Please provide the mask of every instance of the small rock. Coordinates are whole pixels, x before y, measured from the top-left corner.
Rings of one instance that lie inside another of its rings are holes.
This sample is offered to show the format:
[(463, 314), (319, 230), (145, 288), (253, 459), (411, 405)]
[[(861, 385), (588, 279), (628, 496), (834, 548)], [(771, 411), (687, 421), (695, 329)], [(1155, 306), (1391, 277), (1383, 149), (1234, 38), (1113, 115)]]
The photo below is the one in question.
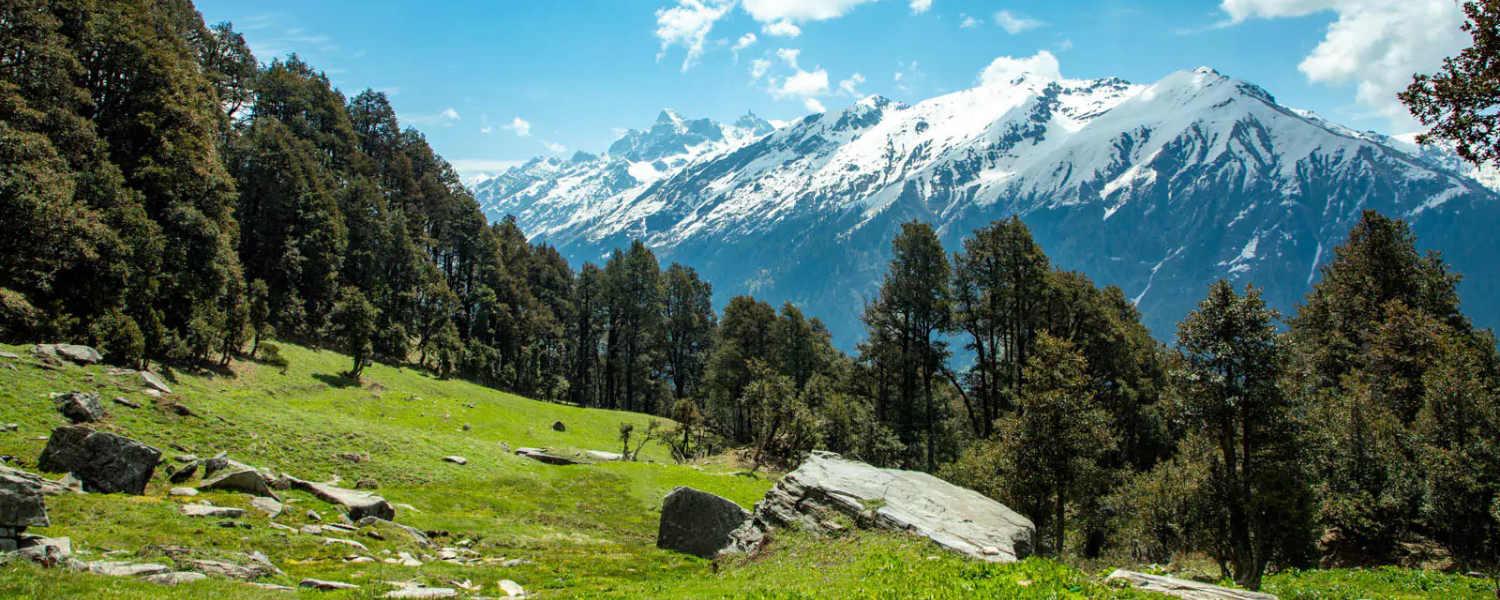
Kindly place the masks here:
[(344, 460), (358, 464), (363, 463), (369, 460), (368, 454), (347, 452), (345, 453), (340, 453), (336, 456)]
[(563, 422), (559, 421), (555, 421), (552, 425), (552, 429), (558, 432), (562, 432), (566, 431), (566, 426)]
[(359, 589), (358, 585), (346, 583), (320, 580), (308, 578), (304, 579), (299, 582), (299, 587), (324, 591), (345, 590)]
[(502, 580), (498, 582), (498, 587), (509, 597), (517, 598), (526, 596), (524, 588), (517, 583), (511, 580)]
[(261, 577), (280, 573), (275, 567), (265, 563), (245, 565), (213, 560), (194, 559), (190, 561), (193, 570), (206, 574), (213, 575), (246, 581), (252, 581)]
[(0, 359), (15, 360), (19, 359), (21, 357), (18, 355), (10, 352), (0, 351)]
[(222, 528), (236, 528), (251, 529), (253, 528), (252, 524), (233, 521), (221, 521), (216, 524)]
[(462, 430), (466, 432), (471, 430), (471, 424), (469, 423), (464, 423), (462, 426)]
[(467, 465), (467, 460), (460, 456), (447, 456), (440, 459), (443, 461), (453, 463), (460, 465)]
[(142, 577), (140, 580), (160, 585), (169, 586), (175, 586), (184, 583), (188, 583), (202, 580), (208, 577), (202, 573), (188, 572), (172, 572), (170, 573), (164, 573)]
[(534, 460), (548, 464), (562, 466), (580, 464), (576, 461), (565, 457), (549, 454), (540, 449), (532, 448), (520, 448), (516, 450), (516, 454)]
[(72, 557), (71, 540), (65, 537), (49, 538), (35, 535), (23, 534), (17, 541), (16, 555), (44, 566), (51, 567), (60, 565)]
[(245, 511), (239, 508), (226, 507), (208, 506), (193, 504), (187, 504), (180, 507), (185, 516), (196, 517), (229, 518), (238, 518), (243, 516)]
[(419, 599), (437, 599), (452, 598), (457, 596), (457, 590), (450, 588), (406, 588), (389, 592), (383, 595), (382, 598)]
[(32, 347), (32, 353), (36, 355), (54, 359), (65, 359), (81, 365), (90, 365), (97, 364), (103, 360), (102, 355), (95, 349), (87, 346), (71, 344), (45, 344)]
[(107, 417), (97, 393), (82, 394), (77, 392), (62, 395), (55, 399), (58, 411), (73, 423), (87, 423), (100, 421)]
[(306, 517), (311, 520), (316, 521), (322, 521), (322, 517), (316, 511), (312, 510), (308, 510), (306, 513)]
[(196, 496), (200, 493), (195, 488), (185, 487), (174, 487), (169, 490), (169, 496), (184, 497), (191, 497)]
[(136, 563), (108, 561), (106, 562), (94, 562), (86, 563), (86, 569), (90, 572), (98, 575), (120, 577), (138, 577), (171, 572), (171, 568), (165, 565), (149, 563)]
[(116, 404), (135, 409), (141, 408), (141, 404), (123, 397), (116, 397), (111, 400)]
[(523, 566), (534, 566), (538, 564), (533, 561), (525, 559), (510, 559), (503, 562), (501, 566), (505, 568), (515, 568)]
[(142, 384), (145, 388), (155, 390), (165, 394), (171, 394), (172, 392), (165, 382), (157, 375), (148, 371), (140, 371), (139, 376)]
[(325, 530), (330, 529), (350, 533), (358, 531), (357, 527), (340, 523), (331, 523), (329, 524), (324, 524), (323, 527)]
[(274, 518), (278, 516), (283, 512), (284, 506), (279, 502), (271, 498), (263, 497), (257, 497), (252, 499), (251, 503), (253, 507), (265, 513), (270, 518)]
[(290, 532), (300, 532), (299, 529), (277, 523), (273, 521), (268, 523), (271, 528), (283, 531)]
[(379, 485), (376, 480), (369, 478), (362, 478), (356, 482), (355, 487), (356, 490), (374, 490), (379, 489)]
[(304, 525), (299, 530), (301, 533), (311, 535), (321, 535), (323, 532), (323, 528), (318, 525)]
[(201, 482), (197, 487), (201, 489), (235, 491), (275, 500), (279, 500), (278, 496), (271, 491), (264, 478), (259, 472), (249, 469), (244, 469), (226, 473)]
[(0, 431), (7, 432), (14, 432), (19, 430), (19, 425), (15, 423), (7, 423), (0, 426)]
[(346, 545), (363, 550), (368, 551), (368, 547), (358, 541), (336, 538), (329, 538), (325, 537), (323, 540), (324, 545), (334, 545), (339, 544)]
[(358, 564), (365, 563), (371, 563), (376, 562), (374, 558), (362, 556), (357, 556), (353, 557), (347, 558), (345, 560), (346, 563)]
[(296, 589), (290, 587), (272, 584), (251, 582), (249, 585), (268, 590), (279, 591), (296, 591)]
[(196, 455), (188, 454), (180, 454), (173, 458), (178, 462), (183, 463), (195, 463), (200, 460)]
[(623, 460), (623, 455), (618, 453), (590, 450), (585, 453), (599, 460), (608, 461), (618, 461)]
[(197, 472), (200, 463), (194, 462), (188, 464), (180, 470), (169, 476), (170, 483), (183, 483), (191, 479)]

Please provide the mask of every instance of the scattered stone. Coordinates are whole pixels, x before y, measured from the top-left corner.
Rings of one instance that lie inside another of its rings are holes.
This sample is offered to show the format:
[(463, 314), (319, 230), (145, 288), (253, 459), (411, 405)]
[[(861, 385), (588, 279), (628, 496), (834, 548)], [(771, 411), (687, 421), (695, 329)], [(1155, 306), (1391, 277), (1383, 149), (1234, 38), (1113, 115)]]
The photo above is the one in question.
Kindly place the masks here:
[(208, 577), (202, 573), (190, 572), (170, 572), (142, 577), (140, 580), (164, 586), (171, 586), (203, 580)]
[(24, 534), (16, 539), (16, 555), (23, 558), (47, 567), (55, 567), (63, 564), (72, 557), (71, 540), (65, 537), (53, 538)]
[(198, 495), (199, 493), (197, 489), (188, 487), (174, 487), (169, 490), (169, 496), (182, 497), (193, 497)]
[(618, 453), (590, 450), (585, 452), (597, 460), (610, 461), (618, 461), (623, 460), (623, 455)]
[[(429, 537), (422, 531), (416, 528), (375, 517), (365, 517), (358, 522), (358, 526), (369, 527), (380, 525), (387, 526), (402, 530), (421, 546), (429, 546), (431, 543)], [(373, 530), (366, 535), (379, 532)], [(377, 539), (382, 539), (384, 538), (371, 535)]]
[(296, 588), (295, 588), (273, 584), (259, 583), (251, 582), (250, 585), (268, 590), (279, 591), (296, 591)]
[(368, 454), (362, 453), (357, 453), (347, 452), (337, 454), (337, 457), (350, 462), (358, 464), (363, 463), (369, 460)]
[(133, 563), (118, 561), (102, 561), (85, 563), (86, 570), (94, 574), (118, 577), (138, 577), (170, 572), (171, 568), (165, 565), (150, 563)]
[(1121, 569), (1117, 569), (1108, 576), (1106, 581), (1115, 582), (1123, 582), (1136, 589), (1160, 593), (1190, 600), (1278, 600), (1274, 595), (1235, 589), (1181, 579), (1145, 574)]
[(225, 451), (218, 454), (202, 462), (204, 469), (204, 478), (208, 478), (212, 477), (217, 473), (228, 468), (230, 462)]
[(356, 520), (369, 516), (375, 516), (389, 521), (395, 517), (395, 510), (384, 498), (368, 492), (339, 488), (327, 485), (309, 482), (287, 477), (292, 487), (308, 492), (328, 503), (349, 507), (349, 518)]
[(42, 486), (28, 478), (11, 475), (5, 472), (0, 472), (0, 530), (12, 534), (0, 536), (8, 539), (15, 538), (16, 528), (35, 527), (48, 527), (50, 523), (47, 513)]
[(308, 578), (300, 581), (299, 587), (326, 591), (359, 589), (358, 585), (346, 583), (320, 580)]
[(73, 423), (87, 423), (101, 421), (107, 416), (96, 392), (87, 394), (74, 392), (62, 395), (54, 398), (59, 412)]
[(271, 528), (283, 531), (290, 532), (300, 532), (299, 528), (295, 528), (277, 523), (273, 521), (268, 523)]
[(517, 598), (524, 597), (526, 593), (523, 587), (517, 583), (511, 580), (502, 580), (498, 582), (498, 586), (508, 597)]
[(100, 363), (103, 359), (102, 355), (95, 349), (87, 346), (71, 344), (44, 344), (35, 346), (30, 350), (34, 355), (56, 359), (68, 360), (81, 365), (91, 365)]
[(339, 544), (346, 545), (363, 550), (368, 551), (368, 547), (357, 541), (338, 538), (329, 538), (325, 537), (323, 540), (324, 545), (334, 545)]
[(183, 483), (191, 479), (197, 472), (199, 464), (195, 462), (187, 465), (169, 476), (170, 483)]
[(262, 577), (280, 573), (277, 569), (266, 564), (255, 564), (245, 565), (213, 560), (195, 559), (188, 561), (193, 570), (201, 573), (246, 581), (253, 581)]
[(323, 525), (323, 529), (330, 529), (350, 533), (359, 531), (356, 527), (339, 523), (331, 523)]
[(305, 514), (308, 519), (321, 522), (322, 518), (320, 514), (313, 510), (309, 509)]
[(0, 431), (7, 432), (14, 432), (19, 430), (19, 425), (15, 423), (8, 423), (4, 424), (0, 424)]
[(140, 371), (139, 376), (142, 384), (145, 388), (155, 390), (164, 394), (172, 394), (173, 392), (161, 378), (157, 375), (148, 371)]
[(274, 518), (280, 515), (284, 509), (284, 505), (280, 502), (274, 499), (266, 497), (257, 497), (252, 499), (251, 503), (253, 507), (263, 512), (270, 518)]
[(538, 564), (533, 561), (525, 559), (509, 559), (501, 563), (501, 566), (505, 568), (515, 568), (523, 566), (534, 566)]
[(415, 599), (437, 599), (452, 598), (457, 596), (457, 590), (450, 588), (405, 588), (386, 593), (381, 597), (386, 598)]
[[(752, 520), (733, 534), (734, 542), (728, 551), (753, 553), (761, 547), (764, 533), (773, 527), (796, 525), (805, 530), (829, 533), (843, 528), (827, 515), (842, 513), (861, 525), (914, 534), (928, 538), (945, 549), (990, 562), (1012, 562), (1032, 554), (1035, 529), (1031, 521), (1007, 507), (976, 492), (953, 485), (925, 473), (878, 468), (828, 452), (814, 452), (799, 468), (783, 477), (756, 507)], [(993, 548), (997, 554), (986, 554), (984, 548)]]
[(43, 496), (52, 496), (79, 493), (84, 493), (80, 484), (70, 475), (66, 475), (60, 481), (53, 481), (29, 472), (0, 465), (0, 475), (12, 477), (27, 481), (37, 486), (40, 490)]
[(181, 507), (183, 515), (193, 517), (230, 518), (239, 518), (243, 516), (245, 511), (239, 508), (210, 506), (194, 504), (186, 504)]
[(676, 487), (665, 497), (661, 512), (657, 544), (658, 548), (676, 551), (707, 559), (715, 557), (719, 551), (731, 546), (731, 533), (746, 523), (752, 514), (731, 500), (709, 493), (686, 487)]
[(260, 473), (252, 469), (245, 469), (232, 471), (204, 481), (197, 486), (201, 490), (223, 490), (236, 491), (279, 501), (279, 497), (271, 491), (265, 480)]
[(565, 432), (567, 428), (563, 422), (559, 421), (555, 421), (552, 425), (552, 430), (559, 432)]
[(548, 464), (562, 466), (579, 464), (577, 461), (567, 458), (546, 453), (544, 450), (533, 448), (520, 448), (516, 450), (516, 454), (534, 460)]
[(0, 351), (0, 359), (15, 360), (19, 359), (21, 357), (19, 355), (9, 352), (4, 351)]
[(466, 432), (471, 430), (471, 424), (469, 423), (464, 423), (462, 426), (462, 430)]
[(116, 397), (111, 400), (115, 403), (133, 409), (137, 409), (141, 408), (141, 404), (123, 397)]
[(126, 493), (139, 496), (143, 493), (161, 456), (160, 450), (128, 438), (79, 426), (66, 426), (54, 430), (38, 462), (39, 468), (46, 471), (71, 473), (80, 480), (85, 491), (93, 493)]
[(442, 461), (447, 462), (454, 463), (460, 465), (467, 465), (467, 460), (460, 456), (446, 456), (441, 459)]
[(363, 563), (372, 563), (377, 561), (373, 558), (364, 556), (351, 556), (344, 559), (346, 563), (358, 564)]
[(301, 533), (311, 535), (322, 535), (323, 531), (322, 526), (316, 525), (304, 525), (299, 530)]
[(379, 485), (376, 480), (369, 478), (362, 478), (356, 482), (355, 487), (356, 490), (374, 490), (379, 489)]

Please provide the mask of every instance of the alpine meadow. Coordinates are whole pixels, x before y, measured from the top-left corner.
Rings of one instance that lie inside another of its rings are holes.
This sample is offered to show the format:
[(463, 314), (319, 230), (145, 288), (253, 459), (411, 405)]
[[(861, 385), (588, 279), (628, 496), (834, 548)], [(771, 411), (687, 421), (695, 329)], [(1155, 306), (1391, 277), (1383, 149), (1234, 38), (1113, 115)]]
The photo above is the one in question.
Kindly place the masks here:
[(1152, 3), (959, 0), (570, 0), (556, 3), (165, 0), (0, 0), (0, 598), (449, 598), (1338, 600), (1500, 597), (1500, 235), (1500, 0), (1238, 0)]

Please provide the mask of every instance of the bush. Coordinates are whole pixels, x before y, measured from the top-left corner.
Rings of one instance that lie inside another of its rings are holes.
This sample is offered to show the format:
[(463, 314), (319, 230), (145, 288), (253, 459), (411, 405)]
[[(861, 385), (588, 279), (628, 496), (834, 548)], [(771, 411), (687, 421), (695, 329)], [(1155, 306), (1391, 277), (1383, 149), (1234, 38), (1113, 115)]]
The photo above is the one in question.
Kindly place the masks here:
[(94, 321), (89, 328), (89, 336), (91, 341), (110, 363), (128, 367), (137, 367), (144, 358), (145, 352), (144, 335), (134, 319), (117, 310), (112, 310)]
[(276, 344), (268, 342), (263, 342), (260, 347), (259, 358), (259, 362), (266, 365), (279, 368), (281, 373), (285, 375), (290, 365), (290, 361), (281, 352), (281, 347)]
[(1192, 552), (1203, 549), (1210, 544), (1206, 498), (1208, 468), (1190, 459), (1186, 450), (1169, 461), (1160, 462), (1153, 470), (1132, 475), (1104, 502), (1115, 509), (1111, 547), (1129, 560), (1140, 563), (1163, 563)]

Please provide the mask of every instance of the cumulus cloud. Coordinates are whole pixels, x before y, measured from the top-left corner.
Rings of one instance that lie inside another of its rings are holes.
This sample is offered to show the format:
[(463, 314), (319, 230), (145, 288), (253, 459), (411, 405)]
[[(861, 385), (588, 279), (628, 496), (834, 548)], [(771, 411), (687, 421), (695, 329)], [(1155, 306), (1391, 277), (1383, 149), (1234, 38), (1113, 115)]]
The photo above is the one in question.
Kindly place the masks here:
[(687, 53), (681, 68), (685, 72), (693, 66), (703, 54), (705, 42), (715, 23), (726, 15), (734, 7), (733, 0), (677, 0), (678, 4), (671, 8), (663, 7), (656, 12), (657, 28), (655, 35), (661, 42), (658, 60), (664, 57), (668, 49), (674, 46), (680, 46), (686, 49)]
[(815, 113), (821, 113), (826, 112), (826, 109), (821, 102), (814, 98), (807, 98), (804, 102), (805, 109)]
[(966, 14), (962, 14), (962, 20), (960, 24), (960, 27), (965, 29), (978, 27), (981, 23), (980, 20), (972, 16)]
[(461, 121), (461, 117), (456, 110), (450, 107), (435, 115), (425, 115), (403, 118), (407, 123), (419, 125), (439, 125), (449, 127), (453, 126), (457, 121)]
[(492, 127), (488, 125), (481, 126), (480, 133), (484, 134), (488, 134), (492, 132)]
[(790, 67), (795, 69), (798, 68), (798, 64), (797, 60), (801, 50), (782, 48), (776, 51), (776, 56), (781, 59)]
[(756, 43), (758, 37), (753, 33), (747, 33), (739, 38), (735, 45), (731, 49), (736, 64), (738, 60), (738, 53)]
[(1297, 17), (1330, 10), (1336, 13), (1338, 19), (1328, 27), (1325, 37), (1299, 65), (1299, 70), (1312, 82), (1331, 84), (1356, 83), (1359, 102), (1376, 113), (1389, 119), (1394, 130), (1412, 129), (1416, 123), (1395, 96), (1409, 84), (1413, 74), (1434, 72), (1441, 67), (1442, 59), (1457, 53), (1466, 46), (1466, 35), (1459, 29), (1465, 19), (1459, 2), (1452, 0), (1223, 0), (1221, 7), (1233, 25), (1254, 18), (1274, 18)]
[(1075, 46), (1071, 39), (1064, 39), (1055, 46), (1059, 52), (1065, 52), (1070, 50)]
[(561, 154), (567, 149), (563, 144), (550, 142), (544, 140), (540, 142), (545, 148), (551, 152)]
[(768, 35), (779, 37), (797, 38), (801, 33), (801, 28), (791, 22), (783, 20), (765, 24), (761, 30)]
[(829, 90), (829, 79), (826, 70), (818, 68), (810, 72), (798, 69), (796, 73), (787, 77), (772, 88), (772, 92), (778, 99), (790, 96), (808, 98), (827, 94)]
[(857, 97), (862, 96), (856, 88), (865, 82), (866, 78), (861, 74), (856, 72), (849, 78), (839, 82), (838, 86), (841, 92), (849, 96)]
[(1001, 28), (1011, 34), (1018, 34), (1027, 30), (1043, 26), (1045, 23), (1016, 14), (1008, 10), (1000, 10), (994, 14), (994, 20)]
[(911, 0), (909, 6), (913, 14), (920, 14), (925, 12), (931, 8), (933, 0)]
[(1048, 79), (1061, 79), (1059, 62), (1054, 55), (1045, 50), (1040, 50), (1035, 55), (1025, 58), (1019, 58), (1004, 56), (994, 59), (978, 76), (978, 84), (982, 86), (1007, 85), (1023, 74), (1029, 74)]
[(768, 72), (771, 66), (771, 62), (769, 60), (757, 58), (752, 60), (749, 72), (752, 77), (752, 81), (758, 80)]
[(795, 22), (818, 21), (841, 17), (857, 6), (875, 0), (743, 0), (744, 9), (759, 22), (791, 21)]
[(532, 124), (520, 117), (515, 117), (511, 124), (502, 126), (502, 128), (513, 132), (519, 137), (530, 137)]

